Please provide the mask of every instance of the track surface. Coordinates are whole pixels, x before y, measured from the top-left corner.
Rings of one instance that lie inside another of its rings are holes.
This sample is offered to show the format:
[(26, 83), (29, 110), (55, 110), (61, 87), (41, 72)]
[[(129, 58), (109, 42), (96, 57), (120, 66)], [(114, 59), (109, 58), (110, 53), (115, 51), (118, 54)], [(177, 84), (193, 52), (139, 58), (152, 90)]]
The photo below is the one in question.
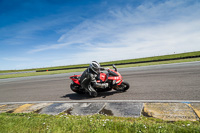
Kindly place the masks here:
[[(44, 76), (27, 77), (23, 78), (4, 79), (0, 79), (0, 102), (17, 102), (40, 101), (58, 101), (81, 100), (200, 100), (200, 62), (194, 62), (190, 63), (186, 63), (165, 65), (161, 65), (142, 67), (118, 69), (124, 78), (124, 80), (130, 83), (130, 88), (127, 92), (123, 93), (119, 93), (113, 90), (109, 92), (100, 93), (98, 97), (94, 98), (91, 98), (87, 95), (79, 95), (72, 92), (69, 87), (71, 82), (69, 79), (69, 76), (75, 73)], [(79, 72), (75, 74), (80, 74)]]

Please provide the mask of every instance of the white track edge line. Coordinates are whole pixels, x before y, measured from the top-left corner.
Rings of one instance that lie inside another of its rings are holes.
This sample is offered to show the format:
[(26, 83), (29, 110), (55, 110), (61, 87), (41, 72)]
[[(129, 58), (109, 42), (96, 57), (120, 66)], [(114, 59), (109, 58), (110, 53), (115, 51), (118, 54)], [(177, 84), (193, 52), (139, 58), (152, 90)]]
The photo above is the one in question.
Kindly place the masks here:
[(125, 102), (129, 103), (127, 102), (142, 103), (200, 103), (200, 100), (73, 100), (71, 101), (35, 101), (19, 102), (2, 102), (0, 103), (1, 105), (4, 104), (21, 104), (36, 103), (108, 103), (106, 102), (110, 103), (121, 102)]

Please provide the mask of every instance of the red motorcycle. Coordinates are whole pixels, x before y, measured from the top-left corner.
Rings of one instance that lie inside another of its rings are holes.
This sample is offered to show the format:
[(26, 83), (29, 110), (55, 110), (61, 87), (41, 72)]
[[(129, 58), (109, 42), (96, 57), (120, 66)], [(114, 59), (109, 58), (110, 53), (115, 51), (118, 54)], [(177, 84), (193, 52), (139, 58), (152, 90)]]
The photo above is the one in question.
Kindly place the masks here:
[[(100, 72), (100, 73), (97, 77), (97, 82), (102, 83), (108, 83), (109, 85), (109, 87), (104, 89), (97, 88), (93, 88), (98, 92), (102, 92), (109, 91), (113, 89), (117, 91), (124, 92), (129, 89), (129, 83), (124, 81), (122, 76), (121, 75), (117, 70), (117, 69), (114, 64), (113, 66), (114, 70), (110, 69), (107, 69), (107, 73)], [(81, 75), (73, 75), (75, 76), (70, 76), (70, 78), (72, 81), (71, 85), (70, 86), (71, 90), (79, 94), (84, 94), (86, 93), (85, 89), (81, 87), (80, 83), (80, 79)]]

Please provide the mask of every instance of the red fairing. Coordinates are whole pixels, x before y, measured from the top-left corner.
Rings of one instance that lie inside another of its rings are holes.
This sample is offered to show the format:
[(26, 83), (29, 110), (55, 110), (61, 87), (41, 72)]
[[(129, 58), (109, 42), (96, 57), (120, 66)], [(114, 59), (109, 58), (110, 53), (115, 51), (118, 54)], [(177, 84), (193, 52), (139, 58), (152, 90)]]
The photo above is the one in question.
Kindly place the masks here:
[(100, 80), (97, 80), (98, 83), (105, 82), (107, 77), (108, 76), (104, 73), (100, 73)]
[(70, 79), (75, 83), (79, 85), (80, 85), (78, 78), (79, 77), (82, 75), (73, 75), (75, 76), (70, 76)]
[(123, 81), (123, 78), (120, 73), (117, 72), (111, 69), (108, 69), (111, 71), (117, 74), (119, 76), (110, 76), (109, 75), (108, 80), (116, 80), (116, 82), (120, 82), (116, 85), (120, 85)]
[(117, 72), (111, 69), (109, 70), (117, 74), (119, 76), (109, 76), (108, 79), (111, 80), (116, 80), (123, 79), (120, 73)]
[(116, 85), (122, 85), (120, 84), (124, 81), (122, 79), (121, 82)]
[(106, 82), (107, 75), (105, 73), (101, 73), (100, 76), (100, 80), (104, 82), (105, 80)]

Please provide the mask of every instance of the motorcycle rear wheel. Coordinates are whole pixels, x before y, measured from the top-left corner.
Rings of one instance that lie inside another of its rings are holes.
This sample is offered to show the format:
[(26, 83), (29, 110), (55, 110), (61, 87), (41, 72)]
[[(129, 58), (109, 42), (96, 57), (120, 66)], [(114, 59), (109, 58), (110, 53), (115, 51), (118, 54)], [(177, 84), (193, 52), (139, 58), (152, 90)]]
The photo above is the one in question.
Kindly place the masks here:
[(85, 91), (81, 91), (80, 88), (80, 86), (76, 85), (72, 83), (71, 82), (70, 87), (72, 91), (77, 93), (78, 94), (85, 94)]

